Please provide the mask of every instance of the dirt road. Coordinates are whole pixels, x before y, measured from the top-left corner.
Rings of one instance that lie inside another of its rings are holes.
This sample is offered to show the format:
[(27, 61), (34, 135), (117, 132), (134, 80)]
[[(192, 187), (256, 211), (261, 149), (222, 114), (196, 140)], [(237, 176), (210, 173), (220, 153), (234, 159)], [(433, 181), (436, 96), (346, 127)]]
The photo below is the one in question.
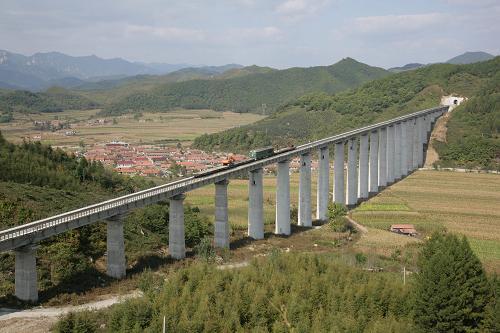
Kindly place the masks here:
[(112, 296), (106, 299), (77, 306), (54, 307), (46, 308), (37, 308), (26, 310), (21, 310), (0, 308), (0, 333), (42, 333), (49, 332), (51, 327), (58, 319), (62, 315), (72, 312), (87, 310), (96, 310), (106, 308), (131, 298), (139, 297), (143, 294), (139, 291), (135, 291), (129, 294), (116, 296)]

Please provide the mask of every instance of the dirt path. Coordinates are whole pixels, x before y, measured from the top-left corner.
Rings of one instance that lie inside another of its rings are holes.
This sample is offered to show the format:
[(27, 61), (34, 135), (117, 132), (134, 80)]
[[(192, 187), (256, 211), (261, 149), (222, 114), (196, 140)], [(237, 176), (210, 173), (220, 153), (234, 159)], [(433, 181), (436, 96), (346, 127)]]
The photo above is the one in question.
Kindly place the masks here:
[(354, 220), (352, 218), (350, 215), (347, 215), (346, 217), (351, 224), (358, 230), (363, 234), (367, 233), (368, 231), (368, 229)]
[(442, 117), (440, 117), (437, 121), (431, 134), (429, 142), (430, 142), (427, 150), (424, 168), (431, 168), (433, 165), (433, 163), (439, 160), (439, 156), (432, 144), (433, 140), (444, 142), (446, 142), (447, 124), (450, 116), (450, 112), (446, 112)]
[(131, 298), (141, 297), (142, 293), (136, 290), (129, 294), (109, 297), (103, 300), (92, 302), (77, 306), (52, 307), (42, 308), (44, 307), (23, 310), (0, 308), (0, 333), (18, 332), (37, 333), (49, 332), (51, 327), (59, 318), (62, 315), (72, 312), (87, 310), (94, 310), (103, 309)]

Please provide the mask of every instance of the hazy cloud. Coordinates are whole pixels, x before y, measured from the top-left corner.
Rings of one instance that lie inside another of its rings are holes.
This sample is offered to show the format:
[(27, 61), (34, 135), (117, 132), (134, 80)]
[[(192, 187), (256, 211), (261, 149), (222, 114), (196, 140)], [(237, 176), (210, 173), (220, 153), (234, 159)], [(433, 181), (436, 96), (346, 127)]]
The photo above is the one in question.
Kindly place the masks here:
[(286, 0), (276, 6), (276, 12), (281, 15), (289, 19), (294, 20), (300, 19), (310, 15), (315, 14), (319, 10), (327, 5), (331, 1), (325, 0)]
[(129, 35), (137, 35), (153, 37), (157, 37), (166, 40), (179, 40), (191, 42), (194, 41), (203, 41), (206, 37), (203, 31), (194, 29), (188, 29), (173, 27), (160, 27), (145, 25), (127, 25), (125, 28), (125, 33)]
[(378, 16), (371, 16), (355, 18), (352, 25), (349, 29), (353, 29), (354, 32), (370, 34), (381, 34), (397, 32), (399, 33), (404, 32), (410, 32), (424, 29), (433, 28), (437, 25), (444, 23), (450, 18), (449, 15), (440, 13), (429, 13), (425, 14), (394, 15)]
[(462, 52), (481, 50), (495, 54), (500, 53), (500, 2), (496, 0), (432, 0), (410, 1), (388, 0), (373, 2), (358, 0), (163, 0), (92, 0), (78, 1), (56, 0), (1, 0), (0, 21), (0, 48), (25, 54), (50, 51), (58, 51), (73, 55), (95, 54), (107, 58), (118, 57), (138, 61), (204, 64), (240, 63), (244, 65), (255, 64), (278, 67), (328, 65), (348, 56), (373, 65), (388, 67), (416, 61), (425, 62), (443, 61)]

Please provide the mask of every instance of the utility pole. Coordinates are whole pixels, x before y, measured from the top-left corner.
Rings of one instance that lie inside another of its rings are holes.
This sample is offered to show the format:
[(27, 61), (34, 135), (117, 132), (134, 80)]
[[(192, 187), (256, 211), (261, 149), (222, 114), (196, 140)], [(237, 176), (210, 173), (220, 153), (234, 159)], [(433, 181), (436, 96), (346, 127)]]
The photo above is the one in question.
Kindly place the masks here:
[(406, 276), (406, 269), (404, 265), (403, 270), (403, 283), (405, 286)]
[(166, 316), (164, 316), (163, 319), (163, 327), (162, 332), (165, 333), (166, 333)]

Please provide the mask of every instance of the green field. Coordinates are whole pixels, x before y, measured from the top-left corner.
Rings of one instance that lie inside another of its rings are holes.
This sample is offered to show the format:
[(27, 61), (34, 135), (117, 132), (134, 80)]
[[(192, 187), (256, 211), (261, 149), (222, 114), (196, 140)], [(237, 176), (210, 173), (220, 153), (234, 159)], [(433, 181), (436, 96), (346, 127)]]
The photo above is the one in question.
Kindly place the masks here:
[[(355, 220), (370, 228), (369, 233), (361, 239), (359, 246), (368, 250), (387, 254), (399, 246), (405, 246), (409, 243), (414, 243), (415, 239), (410, 237), (395, 235), (387, 231), (391, 224), (404, 223), (410, 223), (415, 225), (422, 238), (437, 230), (446, 230), (467, 236), (473, 249), (485, 265), (488, 270), (500, 271), (500, 176), (493, 174), (464, 173), (432, 171), (418, 171), (402, 181), (391, 186), (356, 209), (352, 215)], [(396, 239), (400, 244), (395, 245)]]
[[(263, 118), (263, 116), (249, 113), (219, 112), (208, 110), (185, 110), (181, 109), (162, 113), (143, 113), (142, 117), (136, 119), (132, 114), (115, 117), (97, 117), (108, 120), (107, 124), (90, 126), (87, 122), (91, 117), (96, 118), (96, 114), (99, 110), (86, 110), (82, 111), (76, 110), (53, 113), (27, 114), (15, 113), (13, 122), (0, 125), (0, 130), (5, 138), (11, 142), (16, 143), (22, 142), (22, 138), (42, 134), (42, 143), (48, 143), (54, 145), (78, 145), (82, 140), (87, 144), (100, 143), (115, 140), (120, 140), (132, 143), (148, 143), (157, 142), (180, 141), (188, 143), (198, 136), (205, 133), (212, 133), (231, 128), (252, 123)], [(65, 136), (66, 129), (54, 132), (46, 131), (41, 132), (34, 129), (32, 121), (50, 121), (56, 119), (70, 122), (76, 132), (76, 136)]]

